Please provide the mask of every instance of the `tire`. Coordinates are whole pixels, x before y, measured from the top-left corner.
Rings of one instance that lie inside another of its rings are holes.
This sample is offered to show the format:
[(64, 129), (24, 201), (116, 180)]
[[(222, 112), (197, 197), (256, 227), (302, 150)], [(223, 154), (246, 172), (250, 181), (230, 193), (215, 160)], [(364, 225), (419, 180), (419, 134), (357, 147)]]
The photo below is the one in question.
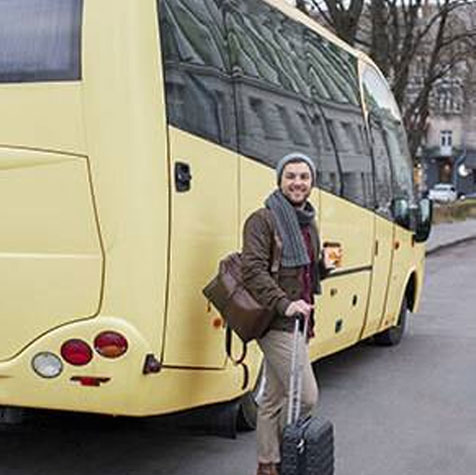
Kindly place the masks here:
[(258, 404), (257, 400), (264, 384), (264, 375), (263, 366), (262, 364), (256, 383), (255, 388), (247, 393), (241, 398), (238, 415), (237, 426), (239, 431), (252, 431), (256, 429), (257, 421)]
[(406, 323), (408, 310), (406, 295), (403, 299), (400, 310), (398, 321), (396, 325), (382, 332), (375, 335), (374, 340), (375, 344), (382, 346), (393, 346), (398, 345), (401, 341), (406, 327)]

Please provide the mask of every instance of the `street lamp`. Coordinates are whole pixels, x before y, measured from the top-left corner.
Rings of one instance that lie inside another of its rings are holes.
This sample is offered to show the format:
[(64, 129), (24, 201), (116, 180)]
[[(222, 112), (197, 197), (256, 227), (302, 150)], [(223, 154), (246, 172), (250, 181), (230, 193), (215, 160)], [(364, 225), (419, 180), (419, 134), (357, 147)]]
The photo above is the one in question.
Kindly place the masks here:
[(416, 189), (418, 198), (422, 196), (424, 191), (425, 185), (424, 181), (425, 181), (423, 166), (422, 161), (423, 153), (423, 149), (421, 145), (419, 145), (416, 150), (415, 154), (415, 158), (414, 173)]
[(472, 172), (472, 169), (466, 167), (465, 163), (463, 163), (459, 165), (458, 170), (458, 175), (463, 178), (465, 178), (469, 176)]
[(464, 163), (464, 162), (466, 158), (466, 148), (464, 148), (464, 149), (460, 156), (455, 160), (453, 170), (453, 181), (454, 187), (457, 193), (458, 193), (458, 180), (459, 176), (464, 177), (469, 175), (469, 173), (465, 174), (467, 169)]

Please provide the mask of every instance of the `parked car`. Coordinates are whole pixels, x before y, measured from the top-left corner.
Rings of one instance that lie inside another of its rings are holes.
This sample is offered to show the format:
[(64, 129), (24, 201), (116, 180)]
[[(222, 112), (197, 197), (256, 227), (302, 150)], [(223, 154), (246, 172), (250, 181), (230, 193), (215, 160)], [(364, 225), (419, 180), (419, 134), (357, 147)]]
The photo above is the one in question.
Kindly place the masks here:
[(455, 188), (452, 184), (446, 183), (439, 183), (434, 185), (434, 187), (430, 190), (428, 196), (432, 201), (449, 203), (457, 200), (457, 194)]
[(462, 193), (459, 197), (460, 200), (472, 200), (476, 199), (476, 192), (471, 192), (469, 193)]

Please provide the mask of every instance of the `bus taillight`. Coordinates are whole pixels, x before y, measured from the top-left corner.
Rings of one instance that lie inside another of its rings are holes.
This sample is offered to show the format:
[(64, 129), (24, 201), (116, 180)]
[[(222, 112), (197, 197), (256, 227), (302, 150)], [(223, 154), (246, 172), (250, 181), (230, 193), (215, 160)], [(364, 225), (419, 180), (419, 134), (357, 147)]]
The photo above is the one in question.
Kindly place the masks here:
[(97, 353), (104, 357), (109, 358), (116, 358), (121, 356), (127, 351), (128, 347), (128, 343), (125, 337), (120, 334), (116, 332), (110, 331), (105, 331), (96, 336), (94, 343), (94, 347)]
[(91, 360), (93, 355), (91, 347), (85, 342), (79, 339), (72, 339), (67, 341), (62, 345), (61, 350), (61, 355), (65, 361), (75, 366), (82, 366), (88, 364)]

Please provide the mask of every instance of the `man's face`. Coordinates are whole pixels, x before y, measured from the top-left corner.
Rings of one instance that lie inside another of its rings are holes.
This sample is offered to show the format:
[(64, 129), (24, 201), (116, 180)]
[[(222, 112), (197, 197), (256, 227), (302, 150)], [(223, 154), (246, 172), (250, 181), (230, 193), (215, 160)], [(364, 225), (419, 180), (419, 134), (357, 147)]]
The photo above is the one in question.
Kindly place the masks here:
[(301, 206), (307, 199), (311, 193), (312, 185), (312, 173), (308, 164), (304, 162), (297, 162), (295, 163), (289, 163), (285, 166), (281, 177), (280, 188), (282, 192), (291, 203), (295, 206)]

